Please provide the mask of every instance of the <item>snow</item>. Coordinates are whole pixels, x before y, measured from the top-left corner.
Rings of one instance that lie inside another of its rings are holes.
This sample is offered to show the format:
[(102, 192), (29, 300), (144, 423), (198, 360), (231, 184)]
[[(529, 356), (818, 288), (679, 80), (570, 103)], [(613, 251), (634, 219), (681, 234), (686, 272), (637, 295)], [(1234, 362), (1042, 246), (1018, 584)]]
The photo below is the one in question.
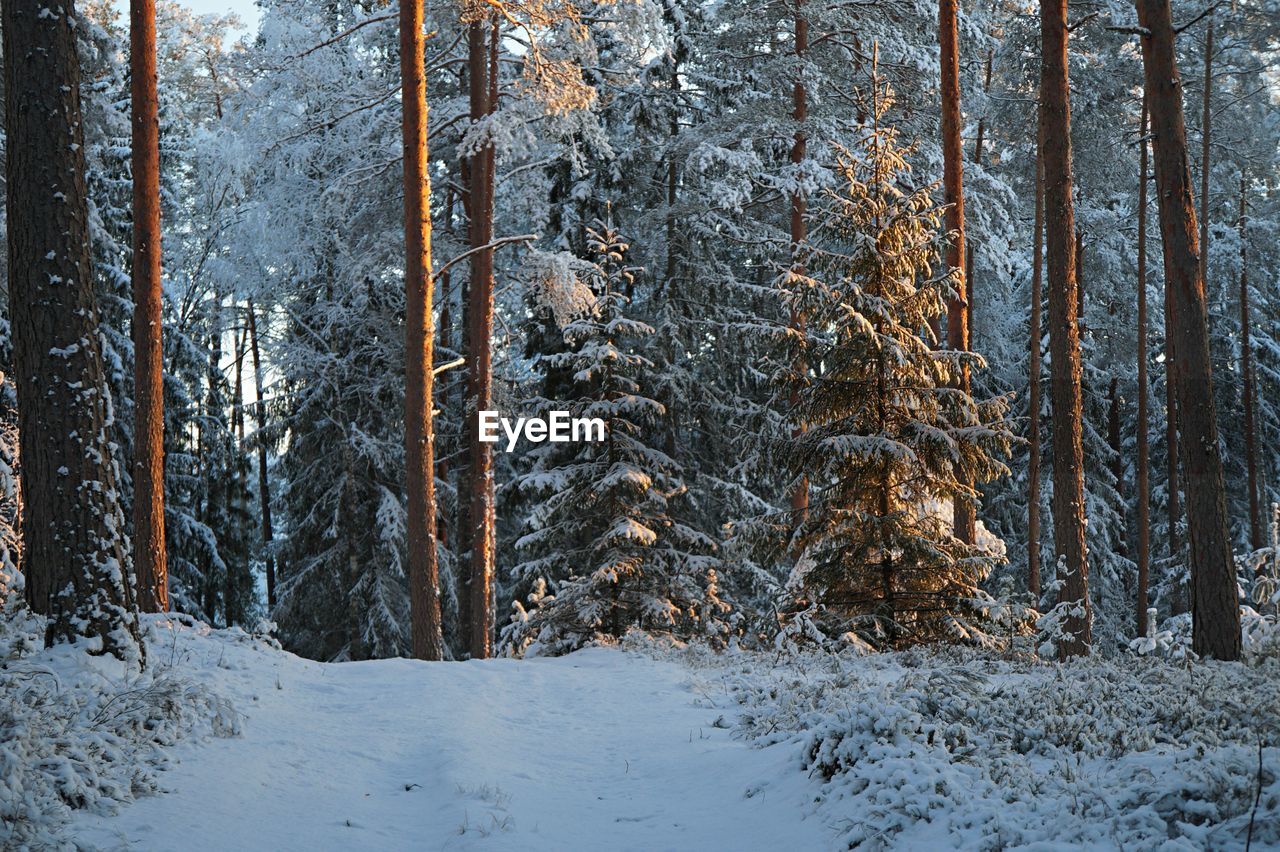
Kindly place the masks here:
[(450, 663), (399, 660), (324, 664), (307, 661), (261, 644), (230, 643), (215, 631), (179, 631), (175, 652), (202, 681), (229, 698), (243, 716), (241, 737), (184, 742), (173, 749), (179, 764), (160, 779), (168, 794), (142, 799), (115, 816), (85, 815), (73, 826), (77, 843), (96, 848), (290, 850), (343, 849), (590, 849), (827, 848), (833, 835), (819, 818), (807, 819), (814, 785), (794, 767), (793, 749), (756, 747), (731, 733), (718, 697), (695, 689), (686, 665), (613, 648), (592, 648), (563, 658)]
[(318, 664), (284, 652), (270, 639), (181, 619), (145, 616), (149, 664), (145, 673), (73, 646), (39, 649), (38, 619), (9, 608), (0, 637), (13, 650), (0, 675), (0, 848), (199, 850), (429, 849), (572, 850), (939, 848), (1244, 849), (1280, 849), (1280, 660), (1268, 656), (1251, 665), (1177, 662), (1133, 656), (1058, 664), (1016, 654), (938, 647), (883, 654), (784, 647), (772, 652), (671, 645), (633, 631), (618, 647), (593, 647), (559, 658), (436, 663), (402, 660)]

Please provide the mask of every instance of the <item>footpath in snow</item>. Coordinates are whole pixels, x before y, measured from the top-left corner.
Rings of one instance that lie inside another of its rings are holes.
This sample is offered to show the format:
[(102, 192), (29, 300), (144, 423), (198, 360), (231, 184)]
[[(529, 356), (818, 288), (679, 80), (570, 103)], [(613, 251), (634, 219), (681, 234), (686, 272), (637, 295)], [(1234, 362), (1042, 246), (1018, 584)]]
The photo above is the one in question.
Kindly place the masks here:
[(757, 748), (727, 728), (734, 717), (722, 697), (704, 693), (685, 666), (615, 649), (591, 649), (564, 658), (433, 664), (404, 660), (333, 664), (314, 663), (249, 642), (236, 644), (180, 629), (171, 654), (178, 670), (191, 672), (232, 702), (243, 718), (238, 738), (182, 741), (173, 749), (178, 765), (158, 777), (166, 793), (140, 799), (111, 817), (80, 815), (67, 832), (79, 846), (98, 849), (196, 850), (398, 850), (475, 849), (566, 850), (824, 849), (833, 845), (833, 833), (813, 811), (813, 781), (797, 768), (794, 748)]

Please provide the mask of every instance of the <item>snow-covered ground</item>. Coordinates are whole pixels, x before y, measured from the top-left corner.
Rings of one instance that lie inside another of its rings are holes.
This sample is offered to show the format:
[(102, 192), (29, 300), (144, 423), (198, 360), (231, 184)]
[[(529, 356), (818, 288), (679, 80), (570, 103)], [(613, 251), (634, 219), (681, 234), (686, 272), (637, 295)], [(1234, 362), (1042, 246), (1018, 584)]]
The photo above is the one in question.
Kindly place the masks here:
[(697, 690), (685, 665), (615, 649), (590, 649), (564, 658), (433, 664), (404, 660), (333, 664), (313, 663), (260, 645), (231, 643), (185, 629), (177, 634), (178, 669), (197, 673), (243, 714), (239, 738), (184, 742), (173, 749), (180, 763), (159, 777), (166, 794), (143, 798), (112, 816), (83, 816), (69, 828), (77, 843), (94, 848), (164, 850), (420, 850), (451, 849), (640, 850), (829, 848), (833, 834), (812, 812), (813, 783), (796, 769), (793, 748), (759, 748), (727, 729), (713, 697)]
[(43, 651), (29, 630), (0, 672), (0, 849), (284, 850), (517, 849), (547, 850), (1094, 849), (1280, 849), (1280, 661), (1268, 658), (1246, 665), (1096, 658), (1065, 665), (956, 648), (864, 656), (815, 650), (716, 653), (631, 637), (622, 648), (592, 648), (562, 658), (430, 664), (405, 660), (328, 664), (303, 660), (245, 633), (148, 616), (149, 668), (141, 677), (67, 647)]

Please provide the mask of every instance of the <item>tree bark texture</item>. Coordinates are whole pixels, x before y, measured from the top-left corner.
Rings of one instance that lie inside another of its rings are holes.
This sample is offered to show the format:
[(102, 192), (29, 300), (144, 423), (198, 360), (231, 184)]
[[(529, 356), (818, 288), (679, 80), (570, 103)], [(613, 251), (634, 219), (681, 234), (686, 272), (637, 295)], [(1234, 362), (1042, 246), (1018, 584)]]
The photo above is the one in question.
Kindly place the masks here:
[(168, 610), (167, 554), (165, 545), (163, 364), (162, 347), (162, 258), (161, 243), (159, 131), (156, 58), (155, 0), (130, 0), (130, 62), (132, 145), (131, 150), (133, 235), (131, 276), (134, 305), (132, 325), (135, 365), (134, 408), (133, 489), (134, 560), (139, 608), (145, 612), (160, 612)]
[(1180, 73), (1177, 68), (1170, 0), (1137, 0), (1138, 19), (1146, 32), (1141, 38), (1154, 150), (1154, 162), (1166, 281), (1172, 295), (1173, 350), (1177, 363), (1175, 373), (1181, 464), (1185, 482), (1192, 582), (1193, 649), (1197, 654), (1225, 660), (1239, 659), (1241, 648), (1239, 609), (1226, 518), (1223, 469), (1213, 393), (1206, 299), (1190, 181)]
[(255, 386), (256, 402), (254, 409), (257, 431), (258, 482), (261, 513), (261, 528), (264, 550), (268, 609), (268, 614), (273, 611), (276, 603), (276, 560), (274, 552), (274, 530), (271, 506), (271, 494), (268, 467), (268, 454), (265, 429), (267, 421), (263, 379), (254, 303), (250, 300), (247, 307), (248, 328)]
[(1059, 573), (1059, 603), (1072, 607), (1062, 625), (1067, 637), (1058, 645), (1060, 657), (1088, 654), (1091, 646), (1091, 608), (1089, 603), (1082, 437), (1082, 409), (1080, 337), (1072, 197), (1072, 155), (1070, 131), (1067, 0), (1042, 0), (1041, 9), (1042, 64), (1041, 73), (1041, 131), (1044, 142), (1045, 206), (1048, 284), (1049, 290), (1050, 383), (1052, 412), (1053, 495), (1052, 502), (1055, 548)]
[(1027, 516), (1028, 528), (1028, 587), (1034, 606), (1039, 606), (1041, 591), (1040, 542), (1041, 532), (1040, 503), (1040, 460), (1041, 455), (1040, 426), (1042, 357), (1041, 352), (1041, 316), (1044, 218), (1044, 186), (1042, 161), (1043, 135), (1037, 133), (1032, 274), (1031, 280), (1029, 334), (1029, 446)]
[(412, 653), (416, 659), (439, 660), (443, 654), (435, 531), (435, 505), (432, 407), (433, 395), (433, 342), (430, 194), (427, 143), (428, 118), (424, 65), (423, 0), (402, 0), (399, 15), (399, 26), (403, 113), (402, 133), (403, 153), (406, 313), (406, 389), (405, 400), (408, 573), (410, 596)]
[[(494, 618), (491, 600), (495, 547), (495, 519), (492, 444), (480, 442), (478, 424), (470, 430), (470, 504), (471, 540), (469, 581), (470, 657), (483, 660), (491, 655)], [(479, 411), (492, 409), (492, 330), (494, 307), (494, 253), (490, 247), (477, 252), (471, 259), (470, 300), (470, 395), (466, 416), (476, 419)], [(475, 123), (485, 120), (494, 109), (495, 69), (490, 52), (496, 47), (496, 23), (486, 18), (468, 24), (468, 70), (471, 120)], [(470, 166), (471, 214), (471, 249), (488, 246), (493, 242), (494, 148), (488, 142), (472, 154)]]
[[(965, 217), (964, 213), (962, 125), (960, 98), (957, 0), (939, 0), (938, 28), (940, 51), (941, 130), (944, 172), (943, 185), (946, 208), (945, 222), (949, 237), (947, 246), (946, 263), (956, 277), (956, 292), (947, 304), (947, 338), (950, 349), (963, 352), (969, 349), (968, 295), (965, 283)], [(966, 543), (973, 543), (975, 536), (976, 510), (971, 494), (961, 493), (954, 496), (953, 524), (955, 537)], [(967, 366), (961, 369), (957, 384), (965, 393), (969, 393), (969, 371)], [(966, 488), (970, 485), (962, 474), (958, 479)]]
[(128, 539), (118, 493), (118, 473), (109, 436), (111, 409), (104, 373), (91, 262), (75, 12), (71, 1), (50, 9), (37, 0), (4, 0), (1, 13), (3, 28), (10, 313), (17, 380), (23, 499), (23, 560), (27, 600), (35, 611), (49, 616), (46, 639), (49, 644), (89, 637), (91, 650), (133, 661), (142, 661)]
[(1147, 287), (1146, 246), (1148, 165), (1148, 118), (1145, 97), (1142, 106), (1139, 137), (1139, 174), (1137, 228), (1137, 387), (1136, 460), (1137, 560), (1137, 583), (1135, 609), (1137, 636), (1145, 636), (1148, 632), (1149, 582), (1150, 560), (1149, 472), (1147, 334)]

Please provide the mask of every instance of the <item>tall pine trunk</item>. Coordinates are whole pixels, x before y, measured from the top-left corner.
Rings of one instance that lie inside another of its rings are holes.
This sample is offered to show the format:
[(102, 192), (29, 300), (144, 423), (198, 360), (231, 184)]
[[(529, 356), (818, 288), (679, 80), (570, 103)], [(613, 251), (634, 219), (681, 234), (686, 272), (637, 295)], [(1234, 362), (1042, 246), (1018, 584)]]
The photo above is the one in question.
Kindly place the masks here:
[(1040, 509), (1040, 425), (1041, 391), (1040, 387), (1042, 363), (1041, 346), (1041, 316), (1044, 216), (1043, 133), (1037, 133), (1037, 140), (1034, 201), (1034, 226), (1029, 331), (1029, 452), (1027, 510), (1028, 534), (1028, 589), (1032, 597), (1033, 606), (1039, 606), (1041, 591), (1040, 541), (1041, 526)]
[[(221, 383), (224, 378), (221, 371), (223, 323), (224, 319), (222, 297), (218, 296), (211, 321), (215, 327), (210, 335), (208, 360), (206, 366), (205, 416), (210, 419), (210, 427), (202, 435), (202, 453), (206, 463), (202, 473), (202, 485), (204, 490), (203, 517), (205, 524), (212, 529), (219, 529), (226, 495), (222, 480), (213, 475), (214, 460), (218, 458), (217, 442), (222, 439), (218, 425), (225, 415), (224, 401), (221, 397)], [(219, 596), (218, 578), (213, 571), (206, 571), (203, 577), (203, 611), (209, 624), (216, 624)]]
[(1212, 161), (1211, 147), (1212, 135), (1212, 62), (1214, 47), (1214, 18), (1210, 11), (1206, 32), (1204, 47), (1204, 76), (1202, 84), (1202, 114), (1200, 171), (1201, 185), (1200, 197), (1201, 207), (1199, 238), (1200, 243), (1199, 262), (1200, 275), (1207, 292), (1208, 284), (1208, 257), (1210, 244), (1209, 223), (1209, 208), (1210, 176)]
[[(1177, 358), (1174, 350), (1173, 329), (1173, 291), (1168, 281), (1164, 282), (1163, 302), (1165, 337), (1164, 357), (1165, 377), (1166, 442), (1167, 522), (1168, 527), (1167, 542), (1170, 562), (1175, 564), (1181, 549), (1177, 527), (1181, 518), (1181, 492), (1179, 483), (1180, 473), (1178, 464), (1179, 450), (1179, 438), (1177, 424), (1177, 409), (1176, 386)], [(1175, 615), (1186, 611), (1181, 591), (1175, 590), (1172, 603)]]
[(1059, 603), (1070, 607), (1062, 625), (1066, 637), (1058, 648), (1061, 657), (1088, 654), (1091, 643), (1091, 609), (1089, 599), (1083, 466), (1080, 331), (1077, 314), (1078, 286), (1073, 234), (1075, 230), (1072, 194), (1067, 7), (1067, 0), (1042, 0), (1041, 7), (1042, 62), (1041, 75), (1041, 134), (1043, 139), (1051, 369), (1053, 484), (1052, 508), (1055, 546), (1059, 571)]
[[(230, 428), (225, 437), (225, 456), (229, 469), (225, 478), (227, 514), (232, 525), (238, 526), (247, 512), (245, 504), (246, 489), (244, 479), (245, 470), (243, 451), (244, 426), (243, 407), (243, 362), (246, 346), (246, 336), (243, 332), (237, 335), (233, 330), (233, 384)], [(224, 582), (224, 607), (227, 627), (244, 623), (246, 616), (243, 591), (251, 585), (246, 552), (235, 552), (231, 559), (223, 560), (228, 564)]]
[(1147, 283), (1146, 250), (1148, 164), (1148, 123), (1147, 106), (1145, 96), (1142, 103), (1139, 138), (1139, 177), (1137, 223), (1137, 392), (1136, 455), (1137, 565), (1136, 615), (1137, 636), (1144, 636), (1148, 634), (1149, 579), (1150, 559), (1149, 474), (1147, 332)]
[[(943, 182), (948, 238), (946, 264), (957, 277), (956, 293), (947, 303), (947, 337), (949, 348), (962, 352), (969, 349), (968, 301), (965, 283), (965, 219), (964, 214), (962, 124), (960, 101), (957, 0), (939, 0), (939, 17), (938, 22), (940, 53), (941, 129), (944, 172)], [(957, 493), (954, 498), (953, 524), (956, 537), (966, 543), (973, 543), (975, 535), (975, 508), (972, 496), (967, 493)], [(968, 366), (961, 368), (957, 381), (959, 388), (968, 394), (970, 380)], [(963, 472), (956, 479), (967, 488), (970, 484)]]
[(403, 153), (406, 313), (406, 389), (405, 398), (408, 576), (410, 597), (412, 654), (416, 659), (441, 660), (443, 647), (439, 598), (435, 519), (432, 404), (433, 396), (433, 342), (430, 194), (427, 141), (428, 114), (424, 66), (423, 0), (403, 0), (400, 6), (399, 24), (403, 114), (402, 131)]
[[(806, 158), (807, 142), (804, 125), (807, 119), (807, 92), (803, 75), (803, 66), (809, 46), (807, 18), (803, 14), (803, 0), (796, 0), (794, 20), (794, 48), (797, 59), (797, 75), (793, 88), (793, 118), (796, 128), (790, 153), (790, 163), (798, 170)], [(790, 235), (791, 275), (797, 278), (805, 275), (804, 244), (807, 238), (807, 198), (797, 189), (790, 193)], [(796, 484), (790, 498), (793, 528), (799, 525), (808, 509), (809, 501), (808, 479), (803, 477)], [(803, 336), (805, 319), (793, 309), (790, 318), (790, 327)], [(796, 424), (793, 429), (793, 438), (804, 431), (804, 424)], [(808, 368), (802, 361), (793, 366), (801, 374)], [(798, 392), (792, 395), (791, 403), (794, 408), (799, 402)]]
[(1185, 478), (1192, 581), (1193, 649), (1198, 655), (1233, 661), (1241, 655), (1241, 636), (1235, 577), (1227, 531), (1223, 470), (1213, 392), (1205, 290), (1200, 268), (1195, 209), (1191, 191), (1181, 82), (1176, 60), (1170, 0), (1136, 0), (1139, 22), (1146, 32), (1141, 38), (1154, 149), (1154, 160), (1166, 280), (1172, 292), (1173, 351), (1178, 363), (1175, 372), (1182, 470)]
[(23, 500), (23, 564), (28, 602), (34, 611), (48, 616), (46, 643), (67, 642), (90, 636), (93, 650), (133, 661), (142, 660), (131, 567), (110, 436), (110, 401), (104, 373), (91, 259), (75, 12), (70, 0), (51, 9), (36, 0), (3, 0), (0, 13), (3, 33), (10, 314), (17, 381)]
[[(492, 408), (492, 329), (494, 306), (494, 252), (489, 246), (493, 239), (494, 148), (488, 142), (471, 156), (471, 249), (480, 249), (471, 258), (470, 303), (470, 399), (466, 410), (469, 417), (478, 417), (478, 412)], [(491, 600), (495, 548), (492, 444), (479, 441), (478, 422), (470, 428), (470, 506), (471, 543), (468, 591), (470, 598), (470, 656), (481, 660), (490, 656), (494, 621)], [(468, 24), (468, 68), (471, 121), (483, 121), (494, 109), (494, 64), (491, 57), (497, 38), (496, 22), (485, 18)]]
[[(974, 160), (976, 164), (982, 165), (984, 152), (985, 138), (987, 123), (987, 116), (984, 111), (978, 122), (975, 140)], [(988, 48), (985, 59), (983, 89), (984, 96), (989, 94), (993, 75), (993, 48)]]
[(268, 454), (265, 433), (267, 420), (259, 342), (258, 337), (254, 303), (250, 300), (247, 307), (248, 330), (256, 399), (254, 410), (256, 420), (259, 498), (261, 513), (261, 527), (264, 550), (268, 615), (273, 611), (276, 603), (276, 562), (273, 543), (274, 531), (271, 510), (271, 495), (268, 468)]
[(133, 229), (131, 278), (134, 304), (132, 325), (135, 365), (133, 488), (134, 559), (139, 607), (143, 612), (160, 612), (168, 610), (168, 588), (164, 502), (164, 433), (162, 335), (162, 263), (160, 213), (160, 178), (155, 16), (155, 0), (130, 0), (130, 32), (132, 217)]
[[(974, 257), (977, 248), (966, 241), (966, 259), (965, 290), (967, 307), (966, 314), (967, 338), (970, 349), (975, 346), (974, 328), (975, 324), (974, 307)], [(985, 143), (987, 117), (984, 111), (978, 122), (975, 140), (974, 161), (977, 165), (982, 166)], [(989, 94), (993, 73), (993, 48), (988, 48), (985, 61), (983, 89), (984, 96)]]
[(1255, 383), (1252, 359), (1249, 294), (1246, 239), (1247, 203), (1246, 192), (1247, 182), (1243, 171), (1240, 178), (1240, 190), (1238, 227), (1240, 269), (1239, 278), (1239, 294), (1241, 325), (1241, 368), (1243, 391), (1244, 422), (1248, 496), (1250, 545), (1255, 551), (1263, 547), (1263, 538), (1258, 474), (1255, 408)]

